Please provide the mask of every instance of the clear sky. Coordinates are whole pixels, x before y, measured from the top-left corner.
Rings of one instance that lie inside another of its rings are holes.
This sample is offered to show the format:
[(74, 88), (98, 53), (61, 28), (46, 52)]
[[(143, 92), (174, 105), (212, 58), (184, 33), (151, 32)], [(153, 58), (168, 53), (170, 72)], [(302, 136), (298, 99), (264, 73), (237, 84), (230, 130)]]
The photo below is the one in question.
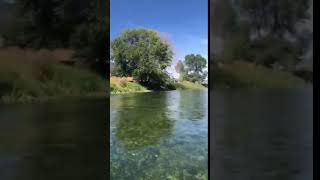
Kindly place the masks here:
[(131, 28), (149, 28), (154, 29), (162, 33), (170, 39), (170, 41), (174, 48), (175, 55), (173, 63), (174, 65), (178, 60), (182, 60), (186, 54), (194, 53), (195, 54), (200, 54), (207, 59), (208, 55), (208, 0), (110, 0), (110, 30), (111, 40), (118, 36), (124, 29)]

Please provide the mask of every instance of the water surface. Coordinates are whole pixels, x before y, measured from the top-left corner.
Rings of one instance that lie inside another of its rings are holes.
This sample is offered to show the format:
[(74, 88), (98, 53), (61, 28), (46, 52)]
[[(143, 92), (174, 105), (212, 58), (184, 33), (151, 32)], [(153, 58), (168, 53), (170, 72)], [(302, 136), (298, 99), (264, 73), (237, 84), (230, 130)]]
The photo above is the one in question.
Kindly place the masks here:
[(208, 96), (206, 90), (187, 90), (183, 91), (158, 92), (134, 94), (112, 96), (110, 103), (111, 120), (110, 125), (111, 129), (110, 134), (110, 141), (111, 145), (110, 154), (111, 179), (116, 180), (129, 179), (127, 180), (146, 179), (154, 180), (177, 179), (207, 179), (208, 157), (208, 123), (207, 119)]
[(312, 87), (298, 89), (241, 89), (234, 89), (211, 92), (210, 100), (211, 102), (210, 145), (210, 160), (211, 164), (210, 171), (210, 179), (219, 180), (313, 180), (313, 92)]
[(39, 104), (15, 105), (0, 105), (0, 180), (69, 180), (108, 179), (108, 151), (108, 126), (107, 115), (109, 107), (107, 103), (108, 99), (91, 99), (89, 100), (63, 101)]

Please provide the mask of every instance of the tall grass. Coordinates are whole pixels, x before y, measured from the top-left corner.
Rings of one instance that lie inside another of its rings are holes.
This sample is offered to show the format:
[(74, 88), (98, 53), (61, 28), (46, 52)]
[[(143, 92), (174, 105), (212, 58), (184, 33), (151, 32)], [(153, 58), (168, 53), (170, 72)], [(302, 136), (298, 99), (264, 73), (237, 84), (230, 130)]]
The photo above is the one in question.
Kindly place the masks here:
[(149, 90), (145, 87), (133, 81), (134, 80), (130, 77), (111, 77), (110, 80), (110, 90), (111, 94), (120, 94), (125, 93), (142, 92), (148, 92)]
[(211, 77), (213, 87), (221, 87), (240, 88), (245, 87), (268, 88), (290, 88), (299, 87), (305, 85), (305, 83), (302, 79), (295, 76), (292, 73), (288, 72), (273, 70), (262, 66), (254, 65), (255, 64), (239, 61), (229, 64), (224, 64), (220, 67), (213, 70), (213, 77)]
[[(94, 73), (88, 70), (75, 67), (70, 67), (57, 63), (56, 60), (52, 60), (53, 57), (45, 53), (42, 55), (36, 55), (38, 54), (22, 51), (17, 51), (9, 52), (6, 50), (0, 50), (0, 101), (8, 103), (15, 102), (25, 102), (36, 101), (59, 96), (81, 96), (97, 94), (106, 94), (107, 88), (106, 81), (104, 80)], [(29, 55), (25, 54), (29, 53)]]

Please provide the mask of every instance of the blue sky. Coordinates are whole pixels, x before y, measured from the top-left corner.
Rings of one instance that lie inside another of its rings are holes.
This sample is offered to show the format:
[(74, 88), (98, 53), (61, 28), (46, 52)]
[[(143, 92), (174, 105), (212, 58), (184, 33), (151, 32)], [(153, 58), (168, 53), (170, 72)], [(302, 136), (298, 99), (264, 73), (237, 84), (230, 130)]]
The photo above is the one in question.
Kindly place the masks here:
[(207, 59), (208, 55), (208, 0), (110, 0), (110, 30), (111, 40), (119, 35), (124, 29), (131, 28), (150, 28), (161, 32), (168, 38), (173, 46), (175, 53), (173, 64), (175, 64), (177, 60), (184, 59), (184, 56), (191, 53), (200, 54)]

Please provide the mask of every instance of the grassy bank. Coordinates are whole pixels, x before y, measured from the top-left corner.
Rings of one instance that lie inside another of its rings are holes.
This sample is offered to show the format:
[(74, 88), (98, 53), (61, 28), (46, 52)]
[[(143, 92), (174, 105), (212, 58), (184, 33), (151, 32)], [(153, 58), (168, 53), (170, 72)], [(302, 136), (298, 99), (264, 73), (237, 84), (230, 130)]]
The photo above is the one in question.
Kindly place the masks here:
[(39, 101), (43, 101), (54, 98), (72, 96), (87, 96), (106, 95), (107, 87), (104, 80), (94, 73), (88, 70), (77, 67), (66, 66), (59, 63), (54, 60), (50, 59), (53, 56), (40, 56), (35, 53), (31, 52), (26, 56), (25, 51), (19, 50), (15, 52), (9, 52), (6, 50), (0, 50), (0, 102), (9, 103), (21, 102), (23, 103)]
[[(151, 92), (147, 88), (134, 81), (133, 80), (131, 77), (121, 77), (123, 78), (117, 77), (111, 77), (110, 80), (110, 88), (111, 94), (120, 94), (127, 93), (146, 92)], [(187, 81), (183, 81), (175, 84), (176, 89), (201, 89), (206, 88), (200, 84)]]
[(111, 94), (119, 94), (126, 93), (143, 92), (149, 92), (149, 90), (145, 87), (133, 81), (132, 78), (120, 77), (111, 77), (110, 80), (110, 90)]
[(303, 85), (306, 83), (301, 79), (289, 72), (278, 71), (274, 70), (261, 66), (257, 66), (253, 64), (245, 62), (238, 61), (231, 64), (223, 64), (216, 68), (215, 69), (213, 74), (213, 78), (210, 79), (214, 81), (213, 83), (213, 87), (222, 87), (237, 88), (247, 87), (268, 88), (287, 88), (298, 87)]
[(194, 83), (189, 81), (182, 81), (175, 84), (176, 89), (202, 89), (207, 88), (202, 85), (198, 83)]

